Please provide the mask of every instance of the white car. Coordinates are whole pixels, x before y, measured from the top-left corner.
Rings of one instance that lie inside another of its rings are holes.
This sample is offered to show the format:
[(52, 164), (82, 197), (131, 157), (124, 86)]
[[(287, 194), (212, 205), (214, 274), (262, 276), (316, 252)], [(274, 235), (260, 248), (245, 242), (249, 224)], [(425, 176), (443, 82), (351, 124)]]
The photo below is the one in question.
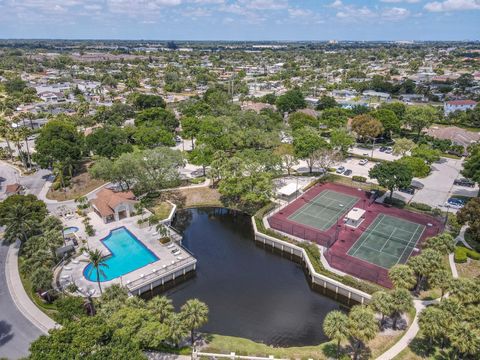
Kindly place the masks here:
[(367, 159), (363, 159), (359, 161), (359, 165), (363, 165), (362, 166), (367, 164), (368, 162), (368, 160)]
[(393, 153), (393, 148), (391, 147), (387, 147), (385, 151), (386, 154), (390, 154)]
[(337, 174), (341, 174), (345, 172), (345, 170), (346, 170), (344, 166), (341, 166), (337, 168), (336, 172)]

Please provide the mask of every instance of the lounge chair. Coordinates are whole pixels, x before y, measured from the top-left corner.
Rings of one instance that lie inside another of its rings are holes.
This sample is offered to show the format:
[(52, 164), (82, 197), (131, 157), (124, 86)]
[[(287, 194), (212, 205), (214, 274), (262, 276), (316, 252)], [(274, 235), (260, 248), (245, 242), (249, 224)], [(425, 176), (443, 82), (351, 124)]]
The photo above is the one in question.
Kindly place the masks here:
[(72, 268), (67, 266), (64, 266), (63, 269), (69, 271), (67, 270), (72, 270)]
[(177, 259), (177, 260), (181, 260), (184, 258), (182, 256), (178, 256)]
[(73, 264), (79, 264), (79, 260), (78, 260), (75, 259), (71, 261)]

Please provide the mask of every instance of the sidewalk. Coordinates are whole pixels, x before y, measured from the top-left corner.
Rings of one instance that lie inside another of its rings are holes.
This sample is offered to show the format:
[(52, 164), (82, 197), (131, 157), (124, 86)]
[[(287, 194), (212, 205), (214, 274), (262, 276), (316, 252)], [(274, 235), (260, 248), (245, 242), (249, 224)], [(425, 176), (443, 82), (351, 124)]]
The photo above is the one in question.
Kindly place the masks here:
[(6, 275), (8, 290), (16, 306), (28, 320), (44, 333), (47, 334), (50, 329), (56, 328), (60, 325), (56, 323), (36, 306), (28, 296), (21, 281), (18, 269), (18, 254), (19, 248), (17, 244), (12, 244), (8, 251), (6, 261)]
[(414, 300), (414, 306), (416, 310), (416, 313), (412, 323), (404, 335), (400, 338), (398, 342), (394, 344), (391, 348), (377, 358), (376, 360), (391, 360), (395, 358), (399, 353), (405, 349), (416, 336), (419, 330), (418, 319), (420, 313), (424, 310), (426, 306), (436, 302), (436, 300), (423, 301), (419, 300)]

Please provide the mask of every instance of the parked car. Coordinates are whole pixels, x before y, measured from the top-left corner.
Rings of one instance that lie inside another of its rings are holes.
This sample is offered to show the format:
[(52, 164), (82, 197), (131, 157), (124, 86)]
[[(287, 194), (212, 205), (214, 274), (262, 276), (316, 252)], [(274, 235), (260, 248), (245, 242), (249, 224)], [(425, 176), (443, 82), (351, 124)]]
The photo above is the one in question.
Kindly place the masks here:
[(385, 152), (387, 149), (387, 147), (383, 146), (382, 145), (379, 149), (380, 152)]
[(352, 174), (352, 170), (348, 169), (343, 173), (343, 175), (348, 176), (350, 176)]
[(392, 147), (388, 147), (385, 149), (385, 153), (388, 154), (389, 154), (393, 153), (393, 149)]
[(182, 142), (182, 140), (180, 136), (175, 136), (175, 142), (180, 143)]
[(341, 174), (345, 172), (345, 170), (346, 170), (344, 166), (341, 166), (337, 168), (336, 172), (337, 174)]
[(190, 174), (193, 178), (200, 177), (204, 175), (204, 173), (202, 169), (199, 169), (192, 171)]
[(363, 165), (362, 166), (367, 164), (368, 162), (368, 160), (367, 159), (363, 159), (359, 161), (359, 165)]
[(469, 187), (473, 187), (475, 186), (475, 182), (472, 181), (464, 178), (459, 178), (461, 179), (455, 179), (454, 181), (454, 185)]
[(412, 195), (414, 195), (415, 191), (415, 188), (411, 187), (406, 187), (408, 188), (399, 188), (398, 191)]
[(446, 206), (453, 207), (451, 208), (456, 208), (458, 209), (463, 207), (465, 203), (465, 201), (461, 199), (457, 198), (449, 198), (447, 201)]

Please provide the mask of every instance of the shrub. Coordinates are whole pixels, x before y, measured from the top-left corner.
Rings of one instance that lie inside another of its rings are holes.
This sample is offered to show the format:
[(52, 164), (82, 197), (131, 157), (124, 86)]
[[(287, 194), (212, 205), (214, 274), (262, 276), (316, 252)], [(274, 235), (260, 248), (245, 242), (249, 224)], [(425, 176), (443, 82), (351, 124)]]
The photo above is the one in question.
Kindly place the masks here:
[(472, 259), (475, 260), (480, 260), (480, 253), (474, 250), (468, 249), (467, 248), (468, 252), (467, 250), (467, 256)]
[(362, 176), (358, 176), (354, 175), (356, 176), (352, 176), (352, 180), (355, 181), (365, 183), (367, 180), (367, 178)]
[(454, 259), (455, 263), (463, 263), (467, 262), (467, 251), (468, 249), (464, 247), (459, 246), (455, 248)]
[(427, 212), (432, 210), (432, 207), (430, 205), (422, 203), (412, 202), (410, 204), (411, 207), (416, 209), (419, 210), (423, 211), (427, 211)]
[(404, 208), (406, 204), (405, 202), (399, 199), (386, 197), (383, 202), (386, 204), (391, 205), (395, 207), (402, 208)]

